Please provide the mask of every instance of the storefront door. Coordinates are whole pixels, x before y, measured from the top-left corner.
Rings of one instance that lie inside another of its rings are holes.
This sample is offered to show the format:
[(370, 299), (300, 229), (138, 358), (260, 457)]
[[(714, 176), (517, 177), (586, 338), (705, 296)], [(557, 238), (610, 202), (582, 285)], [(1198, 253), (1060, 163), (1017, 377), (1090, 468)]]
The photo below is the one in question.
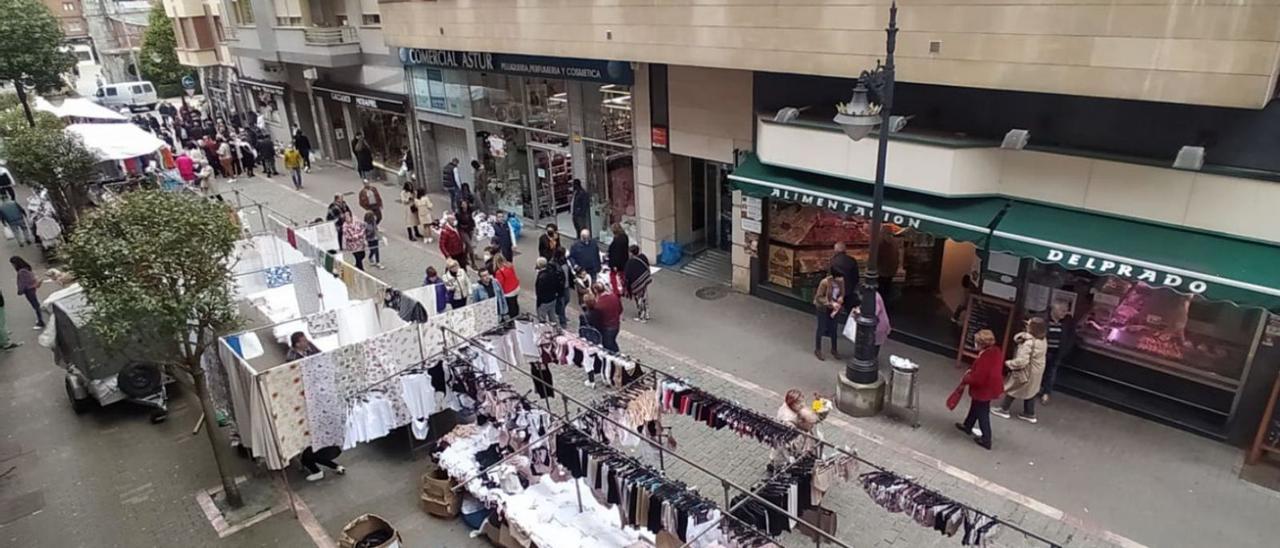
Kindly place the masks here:
[(728, 184), (727, 177), (731, 169), (728, 165), (694, 158), (691, 162), (691, 175), (690, 196), (692, 216), (691, 223), (692, 238), (690, 244), (691, 251), (695, 252), (711, 248), (728, 251), (731, 242), (732, 214), (731, 190)]
[(533, 204), (525, 203), (525, 212), (535, 212), (533, 217), (539, 225), (554, 223), (561, 227), (573, 227), (570, 204), (572, 200), (572, 157), (567, 149), (555, 147), (539, 146), (530, 143), (530, 170), (533, 174), (530, 192)]
[(328, 100), (323, 101), (332, 130), (335, 160), (342, 161), (351, 161), (351, 152), (350, 138), (344, 106), (336, 102)]

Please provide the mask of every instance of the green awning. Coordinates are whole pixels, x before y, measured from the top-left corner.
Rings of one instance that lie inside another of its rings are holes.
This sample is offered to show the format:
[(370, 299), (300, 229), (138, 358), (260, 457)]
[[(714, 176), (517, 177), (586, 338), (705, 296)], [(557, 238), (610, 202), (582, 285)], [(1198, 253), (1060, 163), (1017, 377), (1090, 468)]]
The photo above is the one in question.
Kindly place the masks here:
[[(883, 221), (955, 240), (982, 243), (990, 233), (990, 249), (1102, 275), (1112, 275), (1207, 298), (1280, 312), (1280, 246), (1158, 224), (1004, 198), (947, 198), (897, 189), (886, 188)], [(745, 195), (801, 203), (853, 215), (870, 216), (873, 186), (868, 182), (832, 177), (765, 165), (752, 155), (728, 177)], [(1007, 205), (1007, 211), (993, 232), (988, 228)]]

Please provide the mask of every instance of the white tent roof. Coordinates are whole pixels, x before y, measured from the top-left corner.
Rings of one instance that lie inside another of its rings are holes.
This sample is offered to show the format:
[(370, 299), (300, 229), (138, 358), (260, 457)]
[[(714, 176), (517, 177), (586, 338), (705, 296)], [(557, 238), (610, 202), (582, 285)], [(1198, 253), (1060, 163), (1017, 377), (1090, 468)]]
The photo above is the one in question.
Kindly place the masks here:
[(119, 160), (147, 155), (155, 152), (163, 146), (163, 142), (150, 133), (139, 128), (135, 124), (72, 124), (65, 130), (81, 137), (85, 146), (103, 160)]
[(126, 121), (128, 117), (85, 98), (67, 98), (59, 105), (54, 105), (43, 98), (37, 96), (34, 109), (54, 114), (60, 118), (70, 117), (100, 120)]

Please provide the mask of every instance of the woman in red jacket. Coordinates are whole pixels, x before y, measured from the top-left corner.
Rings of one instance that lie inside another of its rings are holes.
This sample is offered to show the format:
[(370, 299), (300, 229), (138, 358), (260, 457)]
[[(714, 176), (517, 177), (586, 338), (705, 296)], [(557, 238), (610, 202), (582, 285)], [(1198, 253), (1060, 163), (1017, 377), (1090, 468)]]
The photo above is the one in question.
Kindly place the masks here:
[(992, 448), (992, 434), (990, 424), (990, 414), (991, 402), (999, 398), (1003, 392), (1003, 370), (1004, 358), (1002, 349), (995, 345), (996, 340), (993, 331), (984, 329), (975, 334), (974, 341), (979, 350), (979, 355), (965, 374), (960, 384), (962, 388), (967, 385), (971, 401), (968, 413), (963, 423), (955, 423), (956, 428), (969, 435), (976, 422), (981, 430), (981, 435), (973, 439), (977, 444), (989, 450)]
[(506, 260), (500, 252), (493, 256), (494, 279), (499, 283), (507, 304), (508, 317), (514, 318), (520, 314), (518, 296), (520, 288), (520, 283), (513, 265)]

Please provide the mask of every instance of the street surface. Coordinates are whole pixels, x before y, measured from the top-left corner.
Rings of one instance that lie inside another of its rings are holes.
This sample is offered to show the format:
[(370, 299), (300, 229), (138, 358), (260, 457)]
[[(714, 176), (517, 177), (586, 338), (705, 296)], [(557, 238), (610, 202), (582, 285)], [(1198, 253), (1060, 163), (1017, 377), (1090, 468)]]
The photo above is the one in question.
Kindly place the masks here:
[[(347, 452), (339, 459), (351, 472), (308, 484), (295, 468), (288, 475), (304, 509), (298, 520), (287, 510), (220, 540), (196, 502), (196, 492), (219, 484), (205, 435), (191, 435), (200, 411), (188, 390), (175, 400), (167, 423), (150, 425), (145, 411), (124, 405), (81, 416), (72, 414), (50, 352), (36, 344), (32, 310), (12, 290), (12, 272), (3, 281), (9, 329), (25, 346), (0, 356), (0, 474), (13, 467), (0, 481), (0, 545), (27, 546), (330, 546), (345, 523), (364, 513), (380, 514), (398, 527), (408, 547), (488, 546), (487, 541), (467, 539), (465, 526), (425, 516), (415, 503), (422, 463), (409, 458), (405, 437), (394, 435)], [(854, 419), (837, 414), (821, 427), (828, 440), (855, 448), (862, 456), (1065, 546), (1273, 546), (1280, 535), (1280, 495), (1237, 478), (1242, 457), (1240, 450), (1063, 395), (1042, 409), (1038, 425), (994, 418), (995, 451), (982, 450), (950, 425), (963, 418), (964, 407), (949, 412), (942, 403), (961, 375), (949, 359), (890, 341), (881, 352), (909, 357), (922, 365), (920, 428), (892, 418)], [(653, 322), (623, 324), (622, 351), (771, 416), (788, 388), (831, 393), (840, 363), (812, 359), (812, 315), (732, 292), (716, 300), (697, 299), (694, 291), (715, 284), (664, 269), (650, 288)], [(839, 536), (854, 546), (959, 546), (959, 537), (947, 538), (873, 504), (856, 482), (838, 485), (828, 497), (839, 516)], [(293, 191), (286, 176), (217, 182), (218, 191), (235, 190), (299, 222), (320, 217), (335, 192), (347, 193), (354, 212), (359, 181), (352, 170), (330, 164), (304, 177), (304, 192)], [(668, 420), (682, 454), (747, 486), (762, 478), (769, 451), (759, 444), (676, 417)], [(388, 205), (383, 228), (391, 240), (382, 255), (387, 269), (370, 271), (395, 287), (417, 287), (426, 266), (444, 266), (436, 245), (407, 242), (397, 187), (378, 185)], [(521, 310), (532, 310), (533, 260), (537, 230), (527, 226), (516, 263), (523, 284)], [(717, 482), (668, 457), (667, 471), (719, 501), (724, 495)], [(592, 394), (570, 370), (555, 368), (557, 387), (578, 398)], [(37, 250), (8, 241), (2, 245), (43, 269)], [(1012, 530), (997, 537), (1000, 546), (1038, 546)], [(782, 539), (784, 546), (804, 546), (813, 542), (793, 534)], [(259, 474), (251, 462), (239, 460), (242, 475)], [(524, 387), (528, 381), (512, 371), (507, 380)]]

